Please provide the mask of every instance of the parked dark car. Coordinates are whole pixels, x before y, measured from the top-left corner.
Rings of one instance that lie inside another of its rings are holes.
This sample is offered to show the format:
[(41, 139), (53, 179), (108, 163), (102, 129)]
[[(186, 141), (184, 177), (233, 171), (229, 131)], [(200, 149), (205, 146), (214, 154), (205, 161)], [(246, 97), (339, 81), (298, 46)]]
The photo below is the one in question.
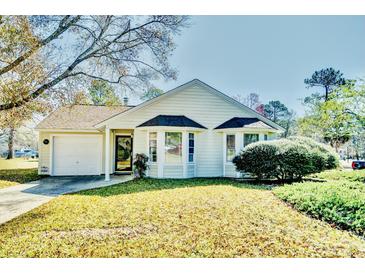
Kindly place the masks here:
[(355, 161), (353, 161), (352, 164), (352, 168), (353, 170), (358, 169), (365, 169), (365, 161), (357, 160)]

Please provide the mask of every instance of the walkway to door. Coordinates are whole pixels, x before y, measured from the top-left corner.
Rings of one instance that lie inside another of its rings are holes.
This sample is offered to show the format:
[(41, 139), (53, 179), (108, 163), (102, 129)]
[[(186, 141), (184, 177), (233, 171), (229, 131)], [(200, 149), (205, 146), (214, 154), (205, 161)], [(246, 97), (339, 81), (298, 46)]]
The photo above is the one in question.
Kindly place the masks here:
[(127, 182), (134, 178), (128, 174), (123, 176), (111, 176), (110, 181), (105, 182), (103, 176), (87, 176), (53, 177), (49, 177), (29, 183), (16, 185), (16, 186), (0, 189), (0, 224), (8, 221), (41, 205), (60, 195), (90, 189), (103, 187)]

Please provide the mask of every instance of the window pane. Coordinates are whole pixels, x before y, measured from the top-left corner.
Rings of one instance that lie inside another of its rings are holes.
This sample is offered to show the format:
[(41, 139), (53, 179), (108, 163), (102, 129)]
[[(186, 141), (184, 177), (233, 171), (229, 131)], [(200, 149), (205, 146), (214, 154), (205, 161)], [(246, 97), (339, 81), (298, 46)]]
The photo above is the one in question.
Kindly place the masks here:
[(264, 138), (265, 141), (268, 140), (268, 135), (266, 134), (265, 133)]
[(259, 140), (259, 134), (244, 134), (244, 146), (246, 146), (250, 144)]
[(189, 140), (189, 147), (194, 147), (194, 140)]
[(189, 133), (189, 153), (188, 162), (194, 162), (194, 144), (195, 146), (194, 141), (194, 133)]
[(166, 132), (165, 135), (165, 159), (166, 163), (181, 163), (182, 161), (182, 133), (178, 132)]
[(193, 162), (194, 158), (194, 155), (193, 154), (189, 154), (189, 162)]
[(156, 132), (153, 132), (149, 133), (149, 161), (154, 162), (158, 161), (157, 160), (157, 134)]
[(228, 161), (232, 161), (235, 155), (235, 135), (227, 135), (226, 138), (226, 160)]

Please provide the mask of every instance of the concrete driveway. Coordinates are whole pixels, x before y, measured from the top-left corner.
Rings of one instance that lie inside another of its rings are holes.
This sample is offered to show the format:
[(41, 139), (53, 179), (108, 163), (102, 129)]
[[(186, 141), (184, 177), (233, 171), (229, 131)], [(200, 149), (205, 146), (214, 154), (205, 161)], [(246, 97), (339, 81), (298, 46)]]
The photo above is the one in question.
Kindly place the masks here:
[(16, 186), (0, 189), (0, 224), (4, 223), (43, 204), (60, 195), (84, 190), (108, 186), (121, 183), (126, 182), (132, 179), (132, 176), (111, 176), (111, 180), (107, 182), (104, 181), (104, 176), (83, 176), (61, 177), (49, 177), (29, 183), (16, 185)]

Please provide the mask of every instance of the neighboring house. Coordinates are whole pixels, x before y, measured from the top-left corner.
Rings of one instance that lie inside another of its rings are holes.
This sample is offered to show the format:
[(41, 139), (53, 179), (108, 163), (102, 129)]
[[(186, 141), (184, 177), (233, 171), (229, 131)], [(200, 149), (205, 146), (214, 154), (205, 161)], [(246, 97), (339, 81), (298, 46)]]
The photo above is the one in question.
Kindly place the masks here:
[(96, 175), (105, 174), (105, 179), (109, 180), (111, 173), (132, 173), (133, 154), (143, 153), (149, 156), (149, 166), (148, 175), (152, 177), (166, 178), (213, 177), (219, 176), (236, 177), (238, 175), (231, 160), (245, 146), (254, 141), (274, 139), (277, 133), (283, 130), (280, 126), (247, 107), (199, 80), (195, 79), (155, 98), (134, 107), (126, 106), (109, 107), (105, 106), (76, 105), (59, 108), (40, 123), (36, 128), (39, 132), (39, 173), (56, 176), (67, 175)]

